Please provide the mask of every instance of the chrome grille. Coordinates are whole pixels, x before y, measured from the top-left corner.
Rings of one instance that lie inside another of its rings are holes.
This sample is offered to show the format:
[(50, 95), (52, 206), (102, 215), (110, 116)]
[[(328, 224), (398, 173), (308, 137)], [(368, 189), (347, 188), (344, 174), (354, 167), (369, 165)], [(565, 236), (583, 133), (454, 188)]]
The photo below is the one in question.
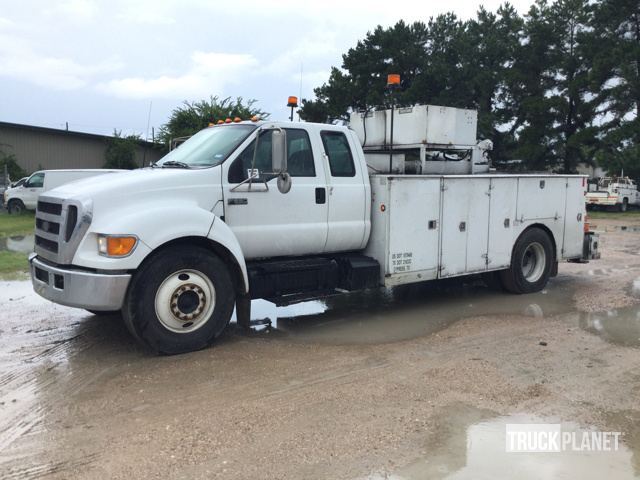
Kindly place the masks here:
[(62, 204), (52, 203), (53, 202), (38, 201), (37, 206), (37, 211), (54, 215), (61, 215), (62, 211)]
[(57, 264), (70, 264), (78, 246), (91, 221), (91, 203), (83, 204), (76, 201), (69, 201), (44, 195), (39, 198), (36, 211), (35, 244), (35, 252), (40, 256)]

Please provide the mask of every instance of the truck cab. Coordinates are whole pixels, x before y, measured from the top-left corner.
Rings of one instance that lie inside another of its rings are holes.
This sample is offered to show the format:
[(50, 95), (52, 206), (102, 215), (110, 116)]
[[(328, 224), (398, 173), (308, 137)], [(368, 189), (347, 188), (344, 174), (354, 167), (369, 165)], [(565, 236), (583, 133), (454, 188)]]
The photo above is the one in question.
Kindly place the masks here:
[[(504, 288), (517, 294), (541, 290), (562, 259), (584, 261), (597, 255), (597, 237), (584, 235), (584, 176), (478, 176), (383, 172), (369, 165), (357, 132), (347, 127), (322, 124), (257, 121), (240, 121), (211, 126), (196, 134), (149, 168), (64, 185), (39, 196), (36, 214), (35, 252), (30, 258), (32, 282), (36, 293), (55, 302), (97, 313), (119, 311), (133, 336), (158, 353), (180, 353), (206, 347), (227, 327), (235, 307), (239, 325), (249, 327), (251, 299), (263, 298), (283, 305), (336, 293), (471, 274), (499, 274)], [(471, 170), (483, 165), (483, 149), (445, 157), (459, 170), (467, 164)], [(424, 169), (443, 167), (426, 142), (415, 144)], [(377, 163), (386, 154), (393, 167), (395, 152), (373, 152)], [(458, 152), (475, 146), (453, 145)], [(461, 116), (467, 130), (469, 116)], [(432, 111), (449, 115), (442, 107)], [(413, 155), (408, 146), (401, 155)]]
[[(287, 170), (292, 182), (291, 190), (284, 196), (278, 189), (274, 178), (260, 183), (260, 176), (272, 170), (272, 137), (276, 129), (265, 129), (259, 133), (259, 149), (255, 149), (256, 138), (252, 136), (235, 157), (222, 164), (222, 196), (224, 200), (224, 220), (236, 237), (246, 260), (266, 257), (297, 256), (363, 249), (366, 244), (370, 228), (369, 207), (370, 190), (365, 162), (353, 132), (343, 128), (329, 125), (310, 125), (301, 129), (289, 124), (282, 127), (286, 134)], [(257, 176), (256, 182), (248, 182), (251, 174)]]

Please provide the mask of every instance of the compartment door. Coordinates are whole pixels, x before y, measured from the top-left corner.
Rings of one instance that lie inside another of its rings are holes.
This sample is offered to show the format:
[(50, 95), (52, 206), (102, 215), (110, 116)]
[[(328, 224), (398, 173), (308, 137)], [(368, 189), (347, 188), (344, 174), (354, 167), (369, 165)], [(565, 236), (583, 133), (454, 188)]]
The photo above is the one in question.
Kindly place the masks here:
[(489, 193), (490, 182), (489, 178), (478, 178), (461, 177), (457, 178), (444, 178), (443, 183), (444, 189), (442, 197), (442, 219), (440, 273), (440, 277), (447, 277), (486, 270), (486, 258), (488, 251), (488, 231), (490, 198)]
[(585, 206), (585, 186), (583, 186), (584, 178), (567, 178), (566, 199), (566, 204), (563, 244), (561, 253), (563, 258), (581, 257), (582, 253), (584, 233), (584, 218), (586, 213)]
[(490, 213), (489, 220), (489, 247), (488, 258), (489, 260), (488, 269), (497, 269), (510, 266), (514, 237), (514, 222), (516, 218), (516, 207), (518, 192), (518, 178), (511, 178), (498, 177), (491, 179)]
[(405, 278), (405, 281), (415, 281), (435, 279), (437, 275), (438, 263), (440, 220), (440, 178), (400, 177), (390, 178), (390, 204), (386, 206), (389, 217), (389, 228), (388, 273), (395, 276)]

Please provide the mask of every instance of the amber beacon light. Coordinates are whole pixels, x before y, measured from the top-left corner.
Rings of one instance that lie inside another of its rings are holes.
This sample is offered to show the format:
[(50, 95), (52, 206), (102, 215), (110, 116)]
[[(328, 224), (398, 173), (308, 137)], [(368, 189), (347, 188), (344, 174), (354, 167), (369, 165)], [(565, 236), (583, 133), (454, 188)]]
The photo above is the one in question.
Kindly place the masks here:
[(288, 99), (287, 107), (291, 107), (290, 121), (293, 121), (294, 109), (299, 106), (298, 105), (298, 98), (295, 96), (289, 96)]
[(400, 80), (401, 82), (400, 75), (398, 74), (388, 74), (387, 77), (387, 86), (390, 87), (395, 87), (400, 85)]

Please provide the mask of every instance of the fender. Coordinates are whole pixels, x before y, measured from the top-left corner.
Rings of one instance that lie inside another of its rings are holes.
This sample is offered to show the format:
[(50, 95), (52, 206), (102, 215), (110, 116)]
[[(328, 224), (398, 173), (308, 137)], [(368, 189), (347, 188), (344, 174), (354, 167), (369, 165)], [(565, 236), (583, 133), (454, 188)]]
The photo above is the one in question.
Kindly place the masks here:
[[(120, 208), (110, 211), (104, 210), (98, 215), (94, 215), (94, 221), (79, 246), (73, 260), (74, 265), (90, 268), (109, 270), (136, 270), (149, 253), (168, 242), (184, 237), (207, 237), (215, 218), (213, 213), (197, 206), (194, 202), (166, 202), (154, 203), (146, 202), (128, 210)], [(107, 234), (133, 234), (139, 238), (139, 244), (130, 256), (117, 259), (99, 256), (97, 252), (97, 237), (98, 233)]]
[(249, 289), (249, 285), (248, 276), (245, 259), (240, 245), (235, 235), (226, 223), (216, 216), (206, 237), (228, 250), (236, 262), (241, 272), (244, 286), (244, 293), (248, 293)]

